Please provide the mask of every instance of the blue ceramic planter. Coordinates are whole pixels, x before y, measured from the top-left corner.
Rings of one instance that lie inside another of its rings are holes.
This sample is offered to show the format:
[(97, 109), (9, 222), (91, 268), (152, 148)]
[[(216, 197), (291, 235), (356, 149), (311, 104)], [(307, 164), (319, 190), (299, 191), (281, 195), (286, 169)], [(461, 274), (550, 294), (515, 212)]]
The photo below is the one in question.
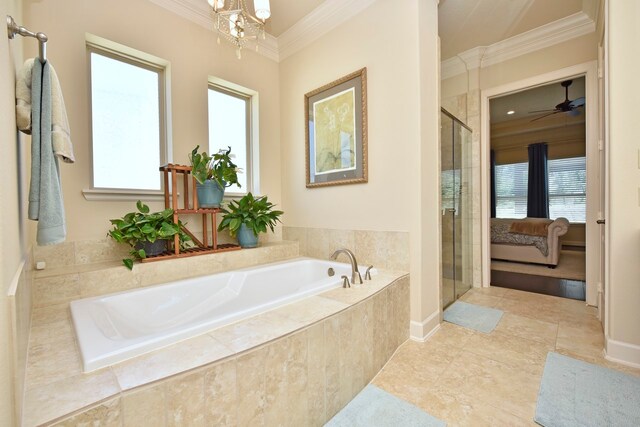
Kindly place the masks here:
[(198, 201), (199, 207), (204, 208), (219, 208), (221, 202), (223, 198), (225, 189), (219, 185), (216, 181), (212, 180), (206, 180), (203, 184), (197, 183), (197, 189)]
[(254, 233), (252, 229), (243, 224), (242, 223), (237, 233), (238, 242), (242, 248), (254, 248), (258, 246), (258, 236)]

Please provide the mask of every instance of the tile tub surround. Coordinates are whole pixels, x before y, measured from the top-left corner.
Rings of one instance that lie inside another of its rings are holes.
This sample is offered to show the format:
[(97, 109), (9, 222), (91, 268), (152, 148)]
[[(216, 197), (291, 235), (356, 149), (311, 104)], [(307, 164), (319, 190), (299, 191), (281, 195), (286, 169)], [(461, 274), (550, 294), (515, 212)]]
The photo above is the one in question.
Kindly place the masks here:
[[(313, 228), (284, 226), (282, 231), (284, 240), (300, 242), (300, 255), (327, 260), (337, 248), (347, 248), (352, 250), (356, 256), (359, 264), (364, 265), (373, 265), (377, 268), (405, 271), (409, 271), (409, 232), (354, 230), (344, 230), (320, 228)], [(341, 255), (340, 260), (344, 260)]]
[(66, 304), (73, 300), (117, 292), (210, 274), (293, 258), (299, 256), (298, 242), (274, 242), (264, 244), (257, 248), (146, 263), (136, 263), (132, 272), (125, 268), (120, 260), (91, 264), (82, 264), (52, 268), (35, 272), (33, 287), (33, 307), (38, 308)]
[[(33, 246), (32, 257), (34, 262), (44, 261), (49, 269), (58, 269), (62, 267), (66, 267), (117, 261), (122, 259), (128, 257), (129, 247), (124, 244), (120, 244), (116, 242), (111, 238), (96, 240), (86, 240), (66, 242), (53, 246)], [(281, 241), (282, 232), (281, 227), (277, 227), (275, 232), (263, 233), (259, 236), (260, 244), (267, 244)], [(218, 233), (219, 243), (237, 243), (237, 239), (229, 236), (228, 232), (225, 231)], [(202, 232), (194, 232), (196, 237), (202, 240)]]
[(372, 280), (350, 289), (338, 288), (213, 331), (162, 349), (89, 374), (82, 374), (67, 303), (34, 308), (29, 356), (23, 424), (27, 426), (42, 425), (75, 425), (86, 423), (122, 426), (207, 425), (321, 425), (353, 398), (374, 376), (409, 335), (409, 277), (404, 273), (381, 270)]
[(11, 284), (8, 296), (11, 337), (11, 342), (13, 377), (13, 387), (15, 403), (15, 407), (17, 410), (17, 418), (21, 417), (20, 410), (22, 406), (25, 384), (25, 375), (27, 364), (29, 333), (31, 324), (32, 310), (32, 290), (33, 276), (32, 263), (28, 252), (26, 258), (16, 273), (16, 282)]

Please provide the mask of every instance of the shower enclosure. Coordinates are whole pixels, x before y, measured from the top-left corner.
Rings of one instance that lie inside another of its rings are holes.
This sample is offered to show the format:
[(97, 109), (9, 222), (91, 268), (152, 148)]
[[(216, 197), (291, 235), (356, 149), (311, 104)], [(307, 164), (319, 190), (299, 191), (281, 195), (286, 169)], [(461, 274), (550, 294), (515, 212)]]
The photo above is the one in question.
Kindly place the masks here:
[(442, 272), (442, 304), (443, 308), (447, 307), (471, 288), (473, 275), (472, 253), (472, 208), (471, 179), (472, 175), (471, 142), (471, 130), (457, 118), (445, 110), (441, 108), (441, 137), (440, 141), (441, 161), (441, 224)]

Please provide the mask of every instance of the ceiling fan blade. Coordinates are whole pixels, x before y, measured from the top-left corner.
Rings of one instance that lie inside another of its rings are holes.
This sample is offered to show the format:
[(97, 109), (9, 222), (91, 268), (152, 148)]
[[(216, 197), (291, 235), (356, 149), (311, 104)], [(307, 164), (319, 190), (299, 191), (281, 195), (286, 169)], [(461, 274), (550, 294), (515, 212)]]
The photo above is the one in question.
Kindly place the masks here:
[(584, 97), (580, 97), (570, 102), (569, 106), (572, 108), (576, 108), (585, 105), (585, 99)]
[(539, 110), (529, 111), (528, 114), (535, 113), (551, 112), (560, 111), (556, 109), (546, 109), (544, 110)]
[(545, 114), (530, 121), (531, 122), (533, 122), (541, 119), (551, 115), (557, 114), (558, 113), (562, 111), (553, 111), (553, 112), (546, 114)]

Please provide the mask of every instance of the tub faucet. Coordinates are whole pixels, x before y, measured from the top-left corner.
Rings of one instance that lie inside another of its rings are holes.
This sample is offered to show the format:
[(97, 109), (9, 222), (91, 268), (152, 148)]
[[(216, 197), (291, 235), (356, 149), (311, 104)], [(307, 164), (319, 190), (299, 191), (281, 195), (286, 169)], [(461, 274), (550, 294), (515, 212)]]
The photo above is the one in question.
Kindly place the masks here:
[(359, 272), (356, 258), (354, 254), (349, 249), (343, 248), (337, 250), (331, 255), (330, 259), (336, 260), (339, 254), (342, 253), (346, 254), (349, 258), (351, 263), (352, 270), (351, 283), (354, 284), (361, 284), (363, 283), (360, 272)]

